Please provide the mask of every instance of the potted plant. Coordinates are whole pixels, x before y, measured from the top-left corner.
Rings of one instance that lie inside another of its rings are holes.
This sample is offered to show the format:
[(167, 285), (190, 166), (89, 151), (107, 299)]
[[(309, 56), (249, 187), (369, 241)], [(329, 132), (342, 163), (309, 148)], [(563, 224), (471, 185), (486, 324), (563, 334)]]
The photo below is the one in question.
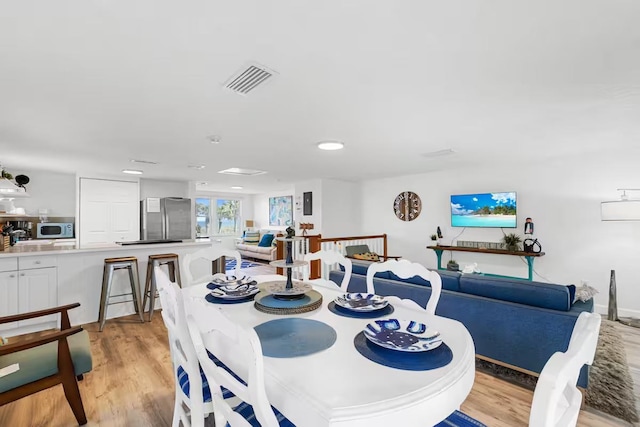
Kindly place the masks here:
[(449, 260), (447, 264), (447, 270), (452, 271), (459, 271), (459, 265), (456, 260)]
[(433, 242), (434, 244), (438, 245), (437, 239), (438, 239), (436, 234), (432, 234), (430, 237), (430, 238)]
[(505, 235), (502, 240), (506, 247), (506, 250), (513, 252), (518, 251), (520, 248), (520, 244), (522, 240), (520, 236), (514, 233), (508, 233), (510, 234), (505, 234)]

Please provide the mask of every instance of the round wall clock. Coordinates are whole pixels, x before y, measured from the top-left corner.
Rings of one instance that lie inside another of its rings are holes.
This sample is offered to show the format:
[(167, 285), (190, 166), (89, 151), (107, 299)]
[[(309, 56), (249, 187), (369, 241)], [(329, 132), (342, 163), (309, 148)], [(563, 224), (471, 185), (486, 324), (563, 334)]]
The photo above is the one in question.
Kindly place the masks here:
[(411, 221), (417, 218), (421, 211), (421, 202), (420, 198), (415, 192), (406, 191), (399, 194), (394, 201), (394, 213), (400, 220), (407, 221)]

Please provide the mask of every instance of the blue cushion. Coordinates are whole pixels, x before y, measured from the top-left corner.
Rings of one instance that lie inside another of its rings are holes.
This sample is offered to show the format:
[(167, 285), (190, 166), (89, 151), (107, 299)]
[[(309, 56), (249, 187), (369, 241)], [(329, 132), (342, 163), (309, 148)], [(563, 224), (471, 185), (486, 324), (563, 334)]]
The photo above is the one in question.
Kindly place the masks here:
[(249, 244), (256, 245), (259, 243), (260, 239), (260, 232), (258, 231), (246, 231), (243, 239), (243, 243), (245, 244)]
[(561, 285), (530, 281), (522, 279), (511, 279), (473, 275), (465, 275), (460, 276), (460, 291), (466, 293), (490, 298), (498, 300), (506, 301), (555, 310), (568, 311), (571, 309), (570, 293), (567, 286)]
[(572, 284), (573, 285), (567, 285), (570, 297), (570, 303), (573, 304), (575, 300), (576, 288), (576, 286)]
[[(262, 427), (258, 421), (255, 416), (252, 406), (245, 402), (243, 402), (233, 410), (238, 413), (249, 422), (251, 426), (256, 427)], [(278, 411), (272, 406), (272, 409), (275, 415), (280, 427), (295, 427), (295, 425), (285, 417)], [(225, 426), (230, 427), (229, 422)]]
[[(186, 396), (190, 398), (190, 384), (188, 375), (182, 366), (178, 366), (177, 375), (178, 383)], [(201, 367), (200, 368), (200, 372), (203, 388), (203, 402), (211, 402), (211, 393), (207, 379)], [(221, 367), (231, 374), (235, 378), (244, 383), (238, 376), (225, 365), (215, 356), (207, 350), (209, 358), (213, 361), (216, 366)], [(235, 396), (232, 392), (223, 387), (222, 390), (224, 400)]]
[[(436, 271), (440, 275), (442, 283), (442, 288), (447, 290), (456, 291), (460, 291), (459, 280), (461, 274), (457, 272), (442, 270)], [(389, 279), (394, 280), (425, 286), (431, 286), (430, 282), (426, 280), (419, 276), (414, 276), (407, 279), (403, 279), (391, 272), (389, 272)]]
[(443, 421), (437, 424), (435, 427), (487, 427), (486, 425), (463, 413), (459, 411), (456, 411), (448, 417)]
[(260, 247), (267, 247), (271, 246), (274, 238), (274, 235), (272, 234), (264, 234), (261, 239), (258, 245)]

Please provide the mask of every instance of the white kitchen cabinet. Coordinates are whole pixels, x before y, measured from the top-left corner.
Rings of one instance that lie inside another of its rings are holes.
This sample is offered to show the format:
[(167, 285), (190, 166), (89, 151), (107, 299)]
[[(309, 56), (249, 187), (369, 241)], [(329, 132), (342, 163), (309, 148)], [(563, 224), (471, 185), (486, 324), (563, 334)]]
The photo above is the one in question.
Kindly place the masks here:
[[(7, 271), (5, 272), (0, 272), (0, 317), (18, 314), (18, 271)], [(12, 329), (18, 327), (18, 322), (12, 322), (10, 323), (0, 324), (0, 331)]]
[[(29, 256), (17, 258), (0, 258), (0, 317), (10, 315), (19, 314), (51, 308), (58, 306), (57, 260), (56, 256)], [(55, 327), (58, 325), (59, 315), (52, 315), (0, 325), (0, 330), (4, 336), (18, 335)]]
[[(18, 271), (18, 304), (19, 312), (23, 313), (41, 310), (57, 306), (57, 276), (56, 267), (45, 267)], [(35, 325), (49, 323), (53, 325), (57, 322), (59, 315), (56, 314), (18, 322), (19, 328)]]

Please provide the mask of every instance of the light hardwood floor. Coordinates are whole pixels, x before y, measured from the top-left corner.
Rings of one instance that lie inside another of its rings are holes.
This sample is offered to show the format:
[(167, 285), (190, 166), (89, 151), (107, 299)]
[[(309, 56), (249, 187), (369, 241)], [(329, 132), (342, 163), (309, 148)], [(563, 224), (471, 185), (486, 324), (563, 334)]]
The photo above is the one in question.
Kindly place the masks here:
[[(103, 332), (99, 333), (97, 323), (85, 325), (90, 335), (94, 368), (79, 385), (90, 426), (118, 427), (123, 426), (171, 426), (174, 396), (174, 385), (166, 330), (158, 310), (151, 323), (140, 324), (133, 316), (108, 321)], [(478, 371), (472, 391), (462, 406), (463, 411), (492, 427), (527, 426), (533, 392)], [(31, 426), (64, 427), (77, 425), (71, 411), (67, 404), (61, 387), (57, 386), (0, 408), (0, 427), (26, 427)], [(640, 330), (620, 325), (636, 384), (640, 384)], [(627, 426), (631, 424), (586, 409), (581, 413), (578, 425), (595, 427), (616, 426)], [(636, 400), (640, 402), (640, 394), (636, 393)], [(206, 425), (213, 426), (209, 419)]]

